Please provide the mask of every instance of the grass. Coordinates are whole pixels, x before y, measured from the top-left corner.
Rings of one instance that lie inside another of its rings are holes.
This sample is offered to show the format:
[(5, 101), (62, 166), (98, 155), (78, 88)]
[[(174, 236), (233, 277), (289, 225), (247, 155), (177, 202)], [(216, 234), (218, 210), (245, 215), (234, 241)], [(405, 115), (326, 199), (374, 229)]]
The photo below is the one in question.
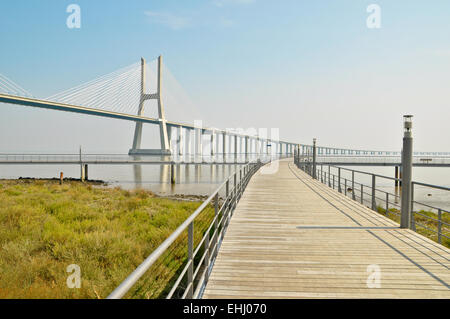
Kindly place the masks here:
[[(30, 180), (19, 180), (15, 181), (0, 181), (0, 298), (104, 298), (116, 287), (165, 239), (199, 206), (200, 202), (180, 201), (158, 197), (146, 190), (129, 191), (118, 188), (99, 187), (72, 181), (59, 185), (58, 181)], [(151, 268), (126, 297), (131, 298), (159, 298), (164, 296), (186, 259), (186, 240), (187, 236), (186, 231)], [(195, 221), (195, 242), (199, 241), (213, 217), (213, 209), (209, 206)], [(82, 283), (79, 289), (68, 289), (66, 282), (68, 275), (65, 268), (72, 264), (80, 265)]]
[[(438, 237), (436, 232), (438, 228), (437, 223), (437, 214), (423, 210), (422, 210), (414, 214), (414, 218), (416, 223), (416, 231), (421, 234), (437, 242), (438, 242)], [(400, 224), (400, 211), (395, 208), (390, 208), (389, 211), (388, 217)], [(441, 229), (442, 233), (448, 237), (450, 237), (450, 227), (442, 223), (442, 227)], [(442, 221), (450, 225), (450, 213), (442, 212)], [(445, 247), (450, 248), (450, 239), (443, 236), (441, 238), (442, 243)], [(386, 216), (386, 209), (385, 209), (377, 205), (377, 212), (385, 216)], [(422, 225), (432, 230), (429, 230), (421, 226)]]

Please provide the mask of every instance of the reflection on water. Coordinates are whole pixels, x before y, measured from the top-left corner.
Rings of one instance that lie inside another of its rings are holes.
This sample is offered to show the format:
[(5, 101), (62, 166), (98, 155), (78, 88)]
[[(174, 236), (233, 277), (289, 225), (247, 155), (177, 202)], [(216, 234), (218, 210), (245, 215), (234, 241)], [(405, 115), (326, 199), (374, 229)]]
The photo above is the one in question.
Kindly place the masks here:
[[(245, 163), (251, 161), (255, 161), (259, 157), (265, 161), (269, 154), (263, 156), (254, 154), (220, 154), (213, 156), (203, 156), (181, 155), (163, 156), (155, 155), (149, 156), (135, 155), (131, 156), (120, 154), (113, 155), (109, 154), (82, 154), (81, 160), (89, 165), (89, 179), (106, 181), (110, 186), (119, 186), (126, 189), (144, 188), (162, 195), (184, 194), (193, 195), (207, 195), (214, 191), (218, 186), (222, 182)], [(44, 162), (54, 162), (50, 164), (20, 164), (0, 165), (0, 178), (12, 179), (22, 177), (45, 178), (52, 178), (59, 177), (60, 172), (63, 172), (65, 177), (80, 178), (80, 167), (77, 163), (80, 159), (80, 155), (69, 154), (65, 155), (38, 155), (28, 154), (26, 155), (9, 155), (4, 160), (19, 162), (35, 161)], [(164, 162), (168, 164), (158, 164)]]
[[(131, 189), (140, 188), (150, 190), (158, 194), (165, 195), (181, 194), (198, 195), (207, 195), (213, 192), (225, 179), (243, 165), (220, 164), (216, 165), (211, 164), (207, 165), (195, 164), (177, 164), (173, 165), (173, 169), (175, 180), (174, 184), (171, 183), (171, 165), (147, 165), (143, 164), (105, 165), (95, 165), (91, 164), (89, 167), (89, 179), (94, 180), (102, 180), (108, 183), (111, 187), (119, 186), (125, 189)], [(0, 165), (0, 178), (11, 179), (22, 177), (45, 178), (50, 178), (59, 177), (60, 172), (63, 172), (65, 177), (80, 178), (80, 169), (79, 165)]]
[[(199, 158), (189, 157), (182, 157), (183, 161), (190, 162), (190, 164), (177, 163), (176, 158), (170, 157), (145, 157), (140, 160), (153, 161), (168, 160), (175, 163), (173, 169), (175, 183), (171, 184), (171, 165), (139, 164), (89, 164), (89, 179), (106, 181), (112, 186), (119, 186), (126, 189), (144, 188), (162, 195), (184, 194), (201, 195), (207, 195), (213, 192), (218, 186), (223, 181), (242, 165), (232, 164), (212, 164), (204, 165), (195, 163)], [(9, 179), (23, 177), (48, 178), (58, 178), (62, 171), (65, 177), (80, 178), (80, 166), (72, 164), (51, 164), (15, 165), (0, 165), (0, 177)], [(416, 201), (429, 205), (450, 210), (450, 192), (446, 191), (416, 186), (414, 193)], [(413, 167), (413, 179), (416, 181), (450, 187), (450, 168), (421, 168)], [(394, 181), (376, 177), (376, 188), (395, 195), (389, 199), (400, 203), (399, 189), (396, 196)], [(355, 167), (348, 167), (348, 168), (387, 176), (394, 177), (394, 167)], [(202, 157), (201, 162), (216, 161), (234, 162), (236, 159), (234, 155), (224, 158), (222, 154), (216, 157)], [(354, 181), (371, 186), (371, 176), (357, 173)], [(88, 155), (92, 158), (114, 160), (118, 157), (102, 155)], [(342, 178), (346, 178), (351, 182), (351, 173), (342, 170)], [(384, 201), (386, 195), (381, 192), (376, 194), (380, 202)], [(236, 160), (243, 162), (246, 160), (245, 156), (239, 155)], [(359, 196), (360, 189), (358, 184), (355, 188), (355, 195)], [(129, 160), (130, 156), (120, 155)], [(139, 159), (139, 157), (131, 157), (134, 159)], [(364, 190), (369, 192), (368, 188)]]

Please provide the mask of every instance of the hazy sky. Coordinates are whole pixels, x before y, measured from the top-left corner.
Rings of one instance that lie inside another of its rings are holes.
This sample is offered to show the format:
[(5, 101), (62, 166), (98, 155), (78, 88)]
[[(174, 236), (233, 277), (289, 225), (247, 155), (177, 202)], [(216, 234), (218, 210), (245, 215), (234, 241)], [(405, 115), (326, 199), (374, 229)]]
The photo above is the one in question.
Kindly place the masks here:
[[(187, 107), (166, 105), (167, 119), (189, 122), (198, 117), (207, 125), (224, 128), (239, 127), (280, 128), (281, 139), (308, 144), (316, 136), (321, 145), (354, 148), (398, 150), (402, 144), (402, 114), (414, 114), (415, 150), (433, 150), (450, 151), (450, 84), (450, 0), (423, 1), (417, 0), (373, 1), (354, 0), (290, 1), (246, 0), (168, 1), (110, 1), (2, 0), (0, 4), (0, 73), (10, 78), (35, 95), (45, 97), (136, 62), (143, 56), (150, 60), (163, 53), (165, 63), (196, 105)], [(80, 145), (89, 152), (127, 152), (132, 142), (133, 123), (38, 109), (0, 104), (0, 152), (76, 151)], [(68, 29), (66, 8), (71, 2), (81, 6), (81, 29)], [(369, 14), (365, 9), (373, 2), (381, 7), (381, 29), (369, 29), (365, 23)], [(147, 137), (157, 131), (147, 130)]]

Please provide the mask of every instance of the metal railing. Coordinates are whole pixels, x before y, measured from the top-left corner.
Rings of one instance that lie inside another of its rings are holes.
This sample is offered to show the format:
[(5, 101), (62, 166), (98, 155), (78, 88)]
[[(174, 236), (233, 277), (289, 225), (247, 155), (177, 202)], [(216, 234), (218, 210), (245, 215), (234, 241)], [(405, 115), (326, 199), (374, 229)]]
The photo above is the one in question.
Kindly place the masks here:
[[(401, 165), (401, 156), (334, 156), (325, 156), (319, 155), (317, 159), (317, 164), (332, 165), (345, 165), (349, 164), (360, 165), (366, 164), (375, 165), (385, 165), (389, 164), (394, 165)], [(440, 166), (438, 165), (446, 166), (450, 166), (450, 157), (440, 156), (428, 157), (417, 156), (413, 156), (413, 164), (416, 166)]]
[[(254, 163), (249, 163), (239, 169), (230, 176), (197, 208), (195, 212), (191, 215), (157, 248), (106, 298), (111, 299), (115, 299), (122, 298), (137, 282), (149, 269), (187, 229), (188, 233), (187, 248), (187, 258), (186, 263), (175, 281), (166, 297), (168, 299), (179, 296), (183, 299), (186, 298), (196, 298), (200, 297), (209, 277), (212, 267), (233, 212), (245, 189), (252, 176), (263, 164), (261, 161)], [(214, 207), (214, 217), (197, 245), (194, 248), (194, 224), (198, 216), (211, 205)], [(184, 279), (186, 283), (186, 288), (180, 285)], [(224, 198), (220, 198), (221, 191), (225, 194)]]
[(234, 164), (236, 163), (243, 164), (260, 159), (267, 160), (273, 160), (293, 156), (289, 154), (279, 154), (243, 153), (233, 154), (235, 153), (216, 153), (216, 155), (159, 155), (145, 155), (111, 154), (0, 154), (0, 164), (77, 164), (81, 163), (96, 164), (153, 164), (176, 164), (180, 163), (185, 164)]
[[(316, 179), (343, 194), (350, 197), (375, 211), (383, 213), (389, 218), (391, 214), (400, 218), (401, 200), (401, 179), (337, 166), (316, 163)], [(423, 230), (436, 235), (431, 238), (441, 244), (444, 237), (450, 240), (450, 224), (443, 220), (443, 214), (450, 214), (450, 209), (430, 205), (416, 199), (414, 195), (418, 186), (441, 190), (448, 192), (450, 188), (442, 186), (416, 182), (412, 182), (411, 207), (411, 229), (417, 232), (417, 226)], [(313, 164), (311, 158), (300, 155), (295, 155), (294, 160), (296, 166), (304, 171), (311, 176), (313, 176)], [(388, 190), (377, 187), (383, 179), (394, 183), (399, 186), (395, 188), (395, 194)], [(356, 175), (364, 175), (369, 177), (369, 184), (357, 180)], [(417, 209), (418, 205), (424, 209)], [(419, 217), (423, 221), (418, 221)], [(345, 171), (347, 175), (343, 176)]]

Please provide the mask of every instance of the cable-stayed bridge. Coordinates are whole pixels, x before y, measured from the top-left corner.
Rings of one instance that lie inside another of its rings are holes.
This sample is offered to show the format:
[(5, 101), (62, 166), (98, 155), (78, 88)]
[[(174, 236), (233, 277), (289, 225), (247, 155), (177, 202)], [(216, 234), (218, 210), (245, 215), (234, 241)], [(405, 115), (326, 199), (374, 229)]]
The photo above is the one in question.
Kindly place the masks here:
[[(37, 98), (5, 76), (0, 75), (0, 103), (10, 104), (90, 115), (135, 122), (135, 131), (129, 155), (163, 155), (175, 157), (185, 156), (192, 157), (230, 156), (250, 158), (254, 155), (268, 155), (279, 156), (293, 155), (295, 149), (305, 157), (311, 156), (313, 146), (292, 141), (279, 140), (279, 131), (261, 131), (246, 132), (242, 130), (227, 130), (210, 127), (204, 127), (202, 123), (188, 124), (167, 120), (165, 116), (165, 95), (163, 81), (163, 63), (161, 56), (149, 63), (142, 59), (140, 63), (136, 63), (46, 98)], [(317, 161), (324, 164), (398, 166), (400, 161), (400, 151), (386, 151), (361, 150), (317, 146)], [(414, 166), (450, 166), (450, 152), (440, 152), (414, 152)], [(157, 125), (159, 129), (160, 149), (141, 149), (144, 124)], [(145, 114), (146, 109), (156, 109), (158, 117), (150, 117)], [(3, 156), (2, 162), (14, 161), (15, 156)]]

